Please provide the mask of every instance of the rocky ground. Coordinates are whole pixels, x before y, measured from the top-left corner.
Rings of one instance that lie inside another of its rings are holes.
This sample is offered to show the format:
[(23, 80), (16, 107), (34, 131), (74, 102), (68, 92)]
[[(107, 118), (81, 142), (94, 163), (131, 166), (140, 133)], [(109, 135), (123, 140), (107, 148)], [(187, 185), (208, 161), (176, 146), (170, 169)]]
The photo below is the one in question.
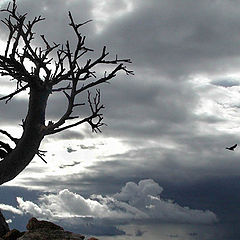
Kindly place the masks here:
[[(22, 232), (21, 232), (15, 229), (11, 230), (10, 229), (3, 216), (0, 211), (0, 240), (45, 240), (49, 239), (54, 240), (81, 240), (85, 239), (85, 236), (67, 231), (66, 231), (61, 227), (51, 222), (47, 221), (40, 221), (35, 218), (31, 218), (28, 223), (26, 227), (28, 231)], [(99, 240), (96, 238), (92, 237), (87, 240)]]

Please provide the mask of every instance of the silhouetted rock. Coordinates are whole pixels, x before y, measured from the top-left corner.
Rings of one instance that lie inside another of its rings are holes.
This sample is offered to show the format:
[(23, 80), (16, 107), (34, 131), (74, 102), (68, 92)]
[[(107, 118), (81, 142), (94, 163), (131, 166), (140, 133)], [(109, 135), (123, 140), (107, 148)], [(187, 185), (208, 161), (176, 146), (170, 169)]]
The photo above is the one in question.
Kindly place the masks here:
[(0, 210), (0, 237), (1, 237), (6, 234), (6, 233), (10, 231), (8, 224), (7, 224), (5, 219)]
[(11, 230), (2, 237), (4, 240), (15, 240), (19, 238), (24, 235), (25, 232), (21, 232), (15, 229)]
[(86, 237), (80, 234), (76, 234), (68, 231), (63, 231), (65, 230), (61, 227), (51, 222), (47, 221), (40, 221), (35, 218), (31, 218), (28, 223), (26, 227), (28, 231), (21, 237), (17, 239), (22, 240), (44, 240), (48, 239), (55, 240), (82, 240)]
[(62, 230), (59, 230), (47, 228), (38, 228), (40, 229), (31, 230), (27, 231), (22, 237), (18, 238), (18, 240), (47, 240), (45, 239), (54, 240), (83, 240), (85, 237), (80, 234), (77, 234)]
[[(26, 227), (28, 231), (24, 232), (19, 232), (18, 230), (14, 229), (10, 231), (8, 226), (2, 214), (0, 212), (0, 218), (3, 224), (2, 225), (5, 233), (1, 237), (0, 235), (0, 240), (84, 240), (85, 236), (67, 231), (66, 231), (60, 226), (48, 221), (40, 221), (35, 218), (31, 218), (28, 223)], [(92, 237), (87, 240), (98, 240), (97, 238), (93, 237)]]
[(26, 227), (28, 231), (29, 230), (34, 230), (36, 229), (45, 228), (53, 230), (64, 230), (63, 228), (51, 222), (47, 221), (40, 221), (33, 217), (33, 218), (30, 219)]

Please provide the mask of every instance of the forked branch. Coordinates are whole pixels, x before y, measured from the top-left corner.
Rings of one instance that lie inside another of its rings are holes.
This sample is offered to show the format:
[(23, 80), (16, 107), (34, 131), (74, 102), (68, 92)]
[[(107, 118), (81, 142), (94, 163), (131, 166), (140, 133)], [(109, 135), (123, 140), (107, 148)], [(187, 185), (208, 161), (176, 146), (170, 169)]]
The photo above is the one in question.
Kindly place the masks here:
[[(125, 73), (126, 75), (133, 74), (133, 71), (127, 69), (127, 65), (132, 61), (129, 59), (122, 59), (117, 56), (112, 58), (105, 45), (97, 58), (89, 56), (94, 51), (85, 44), (86, 37), (81, 35), (80, 28), (90, 22), (76, 23), (71, 13), (69, 11), (70, 26), (76, 39), (75, 43), (68, 41), (64, 44), (52, 43), (43, 35), (39, 35), (42, 43), (36, 47), (34, 27), (45, 19), (42, 16), (36, 17), (31, 20), (27, 20), (27, 14), (19, 14), (17, 10), (16, 0), (11, 0), (6, 9), (1, 10), (8, 16), (1, 22), (7, 27), (9, 33), (6, 43), (6, 47), (3, 55), (0, 55), (0, 75), (11, 77), (17, 85), (16, 89), (9, 94), (0, 97), (0, 101), (3, 100), (8, 101), (25, 90), (29, 88), (29, 101), (27, 114), (22, 123), (23, 132), (20, 139), (15, 138), (5, 131), (0, 129), (0, 133), (7, 137), (16, 144), (14, 149), (7, 143), (0, 141), (0, 185), (15, 178), (32, 160), (36, 154), (46, 163), (44, 159), (44, 152), (39, 151), (40, 145), (45, 136), (63, 131), (81, 124), (86, 123), (90, 126), (93, 132), (101, 132), (101, 128), (104, 124), (102, 110), (105, 108), (101, 102), (101, 97), (100, 90), (96, 90), (96, 95), (90, 93), (91, 88), (99, 87), (102, 84), (107, 83), (121, 72)], [(54, 96), (55, 92), (60, 93), (67, 99), (67, 106), (62, 116), (54, 122), (50, 120), (46, 126), (46, 109), (49, 98)], [(89, 111), (87, 115), (83, 115), (81, 110), (84, 105), (89, 106)], [(107, 66), (108, 71), (99, 72)], [(85, 101), (80, 98), (83, 94)]]
[(2, 97), (0, 97), (0, 101), (3, 100), (7, 99), (5, 103), (9, 103), (7, 102), (9, 101), (16, 95), (21, 92), (25, 90), (29, 87), (29, 84), (26, 84), (26, 85), (22, 87), (17, 89), (17, 90), (10, 94)]
[[(101, 97), (100, 90), (96, 90), (96, 95), (93, 97), (91, 97), (91, 93), (88, 91), (88, 101), (90, 108), (91, 113), (89, 116), (82, 119), (74, 123), (64, 126), (60, 128), (56, 128), (54, 124), (49, 126), (46, 131), (46, 135), (54, 134), (65, 130), (79, 125), (84, 123), (88, 123), (91, 127), (93, 132), (101, 132), (100, 127), (107, 124), (102, 122), (103, 118), (102, 116), (101, 109), (104, 109), (104, 107), (101, 103)], [(80, 104), (75, 104), (78, 105)]]
[[(41, 88), (51, 93), (62, 92), (67, 100), (67, 107), (64, 114), (54, 123), (45, 127), (45, 134), (53, 134), (86, 122), (90, 125), (93, 131), (100, 131), (100, 127), (105, 124), (102, 123), (103, 117), (100, 111), (104, 108), (100, 101), (100, 90), (97, 90), (95, 98), (91, 96), (90, 89), (107, 82), (115, 77), (121, 71), (128, 75), (134, 74), (133, 71), (129, 70), (125, 64), (131, 63), (131, 59), (119, 58), (117, 54), (114, 58), (108, 58), (110, 55), (105, 45), (102, 50), (98, 58), (92, 59), (90, 58), (84, 61), (81, 59), (86, 59), (87, 54), (94, 51), (85, 44), (86, 37), (81, 35), (80, 28), (90, 22), (91, 20), (80, 23), (75, 22), (71, 12), (68, 13), (70, 21), (69, 25), (72, 29), (76, 38), (76, 43), (73, 47), (68, 40), (64, 46), (56, 43), (50, 43), (44, 35), (40, 35), (43, 42), (44, 48), (31, 45), (35, 35), (33, 29), (36, 24), (44, 20), (41, 16), (35, 18), (31, 21), (26, 21), (27, 14), (20, 15), (17, 11), (16, 0), (14, 0), (1, 12), (6, 12), (8, 15), (3, 22), (8, 28), (9, 34), (4, 56), (0, 56), (0, 74), (10, 76), (17, 81), (17, 90), (7, 95), (0, 98), (0, 100), (6, 100), (6, 103), (19, 93), (28, 88)], [(63, 126), (70, 120), (80, 118), (80, 115), (72, 116), (74, 108), (85, 105), (87, 102), (90, 109), (90, 115), (77, 122)], [(111, 65), (109, 72), (105, 71), (103, 74), (96, 73), (96, 68), (101, 65)], [(87, 91), (88, 96), (86, 102), (82, 103), (78, 103), (78, 96)], [(26, 60), (32, 62), (34, 65), (29, 73), (25, 65)], [(39, 75), (42, 68), (45, 72), (44, 76)], [(20, 41), (24, 46), (20, 49)], [(55, 67), (49, 67), (50, 65)]]

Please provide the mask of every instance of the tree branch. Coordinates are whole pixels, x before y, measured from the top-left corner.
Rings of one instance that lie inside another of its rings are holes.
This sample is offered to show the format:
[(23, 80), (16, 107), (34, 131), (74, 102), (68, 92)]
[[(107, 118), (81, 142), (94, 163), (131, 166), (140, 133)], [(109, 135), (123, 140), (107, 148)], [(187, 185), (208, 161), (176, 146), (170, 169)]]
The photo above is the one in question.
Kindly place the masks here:
[(21, 88), (18, 89), (14, 92), (8, 95), (4, 96), (0, 98), (0, 101), (3, 100), (7, 99), (5, 103), (7, 103), (9, 101), (16, 95), (22, 91), (26, 90), (29, 86), (29, 84), (27, 84)]
[[(70, 25), (73, 29), (77, 37), (77, 42), (76, 47), (74, 51), (71, 50), (70, 43), (67, 41), (66, 45), (57, 51), (58, 60), (55, 64), (56, 68), (53, 76), (50, 82), (52, 86), (53, 86), (65, 80), (72, 82), (71, 87), (61, 88), (56, 89), (55, 91), (62, 91), (66, 97), (68, 101), (68, 106), (65, 112), (59, 120), (55, 123), (50, 126), (48, 126), (46, 132), (50, 133), (54, 133), (62, 131), (66, 129), (80, 124), (84, 122), (88, 122), (91, 126), (93, 131), (100, 131), (99, 127), (103, 125), (101, 120), (103, 119), (102, 115), (97, 113), (92, 111), (92, 115), (84, 119), (77, 122), (78, 123), (71, 124), (62, 128), (58, 128), (61, 126), (68, 120), (77, 118), (78, 116), (71, 117), (73, 109), (77, 104), (74, 104), (76, 97), (85, 91), (91, 88), (106, 82), (115, 77), (118, 71), (123, 71), (127, 74), (133, 74), (133, 71), (128, 70), (124, 64), (125, 63), (131, 63), (131, 59), (119, 59), (117, 55), (115, 59), (111, 60), (107, 60), (105, 59), (109, 54), (106, 49), (106, 46), (103, 47), (101, 55), (93, 61), (89, 58), (86, 62), (82, 67), (80, 67), (78, 61), (81, 56), (87, 52), (92, 50), (85, 47), (85, 37), (82, 37), (79, 31), (79, 27), (89, 22), (88, 20), (82, 24), (76, 24), (73, 19), (71, 14), (69, 11)], [(93, 69), (95, 67), (100, 64), (118, 65), (108, 74), (105, 72), (103, 77), (91, 82), (84, 84), (80, 87), (78, 87), (78, 83), (83, 81), (86, 82), (90, 78), (97, 78)], [(90, 94), (88, 91), (88, 102), (92, 110), (93, 103), (89, 101)], [(98, 104), (95, 98), (94, 102), (95, 106)], [(97, 92), (97, 94), (100, 100), (100, 92)], [(96, 125), (93, 120), (98, 119)], [(68, 67), (64, 67), (65, 65), (65, 60)], [(103, 106), (97, 110), (99, 111)], [(68, 89), (71, 92), (67, 92)]]
[[(93, 132), (101, 132), (100, 127), (107, 124), (102, 122), (103, 118), (101, 113), (100, 112), (101, 109), (104, 109), (104, 107), (101, 103), (100, 94), (100, 90), (96, 90), (96, 94), (95, 97), (91, 98), (91, 94), (88, 90), (88, 102), (90, 107), (91, 113), (91, 115), (90, 116), (83, 119), (72, 124), (59, 128), (58, 127), (62, 125), (61, 123), (57, 123), (49, 126), (49, 127), (46, 128), (45, 135), (49, 135), (57, 133), (76, 126), (84, 123), (88, 123), (91, 127)], [(77, 107), (80, 104), (76, 104)]]
[[(5, 21), (1, 21), (9, 28), (9, 35), (5, 51), (5, 55), (0, 57), (0, 69), (2, 75), (8, 75), (12, 77), (20, 82), (35, 83), (40, 82), (40, 78), (39, 73), (32, 77), (32, 73), (29, 73), (26, 69), (24, 65), (24, 60), (29, 60), (36, 65), (35, 69), (37, 74), (38, 69), (42, 67), (49, 76), (51, 71), (46, 67), (47, 61), (47, 53), (44, 54), (42, 59), (42, 53), (40, 50), (38, 56), (37, 51), (38, 47), (34, 49), (31, 45), (31, 43), (34, 38), (34, 34), (33, 29), (34, 25), (45, 19), (40, 16), (35, 18), (27, 23), (25, 23), (26, 17), (27, 14), (20, 15), (17, 12), (16, 0), (13, 0), (12, 4), (9, 4), (7, 8), (0, 11), (9, 13), (8, 18), (5, 18)], [(22, 40), (24, 45), (21, 52), (19, 49), (20, 44), (20, 40)], [(10, 45), (12, 47), (10, 50)]]
[(12, 141), (16, 144), (18, 144), (16, 143), (20, 140), (19, 139), (14, 137), (6, 131), (1, 129), (0, 130), (0, 134), (1, 132), (4, 136), (5, 135)]
[(36, 154), (37, 154), (37, 155), (43, 162), (47, 164), (47, 161), (42, 157), (45, 156), (46, 151), (44, 151), (38, 150)]
[[(92, 21), (91, 20), (78, 24), (74, 20), (71, 12), (69, 12), (70, 26), (72, 28), (77, 39), (75, 46), (71, 46), (68, 40), (65, 45), (60, 45), (55, 43), (51, 44), (42, 34), (40, 36), (44, 44), (44, 48), (32, 46), (32, 42), (34, 38), (33, 26), (45, 19), (42, 16), (36, 17), (31, 21), (26, 22), (26, 14), (21, 15), (17, 13), (16, 0), (13, 0), (12, 4), (9, 4), (7, 8), (1, 11), (6, 12), (10, 15), (2, 22), (8, 27), (9, 35), (4, 56), (0, 56), (0, 74), (13, 77), (21, 87), (9, 95), (1, 97), (0, 100), (6, 100), (6, 103), (19, 93), (29, 87), (31, 88), (40, 87), (50, 93), (59, 92), (63, 92), (68, 102), (65, 113), (55, 123), (51, 122), (48, 126), (44, 126), (44, 131), (46, 135), (53, 134), (86, 122), (91, 126), (93, 132), (101, 132), (100, 127), (104, 125), (101, 111), (104, 107), (100, 102), (100, 90), (96, 90), (96, 94), (93, 98), (88, 90), (103, 83), (107, 83), (110, 79), (114, 78), (119, 71), (123, 71), (128, 75), (134, 74), (133, 71), (127, 69), (126, 64), (132, 63), (130, 59), (122, 59), (117, 56), (111, 60), (106, 58), (110, 55), (105, 45), (99, 57), (92, 60), (91, 58), (82, 63), (80, 59), (88, 53), (94, 51), (85, 45), (86, 37), (81, 35), (80, 31), (80, 27)], [(80, 117), (72, 115), (74, 108), (84, 105), (86, 103), (76, 103), (77, 97), (87, 90), (87, 100), (90, 110), (90, 115), (74, 123), (64, 126), (67, 120), (72, 120)], [(112, 70), (108, 73), (105, 71), (102, 78), (94, 70), (100, 65), (112, 65)], [(25, 60), (30, 61), (35, 65), (29, 73), (24, 65)], [(64, 81), (69, 81), (69, 84), (65, 86), (55, 87)], [(40, 74), (40, 69), (45, 70), (44, 80)], [(55, 63), (54, 68), (49, 68), (47, 64)], [(19, 51), (20, 44), (20, 40), (24, 47)], [(22, 82), (28, 83), (22, 87)], [(48, 57), (55, 53), (55, 57)], [(24, 124), (23, 129), (25, 130)]]
[[(14, 138), (7, 132), (0, 129), (0, 133), (7, 137), (17, 145), (12, 149), (8, 143), (0, 142), (0, 185), (11, 180), (24, 170), (31, 161), (37, 155), (46, 163), (43, 157), (45, 155), (39, 149), (41, 143), (46, 135), (57, 133), (81, 124), (86, 123), (90, 126), (93, 132), (101, 132), (101, 128), (104, 124), (102, 110), (105, 108), (101, 102), (100, 90), (96, 90), (96, 94), (92, 95), (89, 90), (103, 83), (107, 83), (111, 79), (115, 77), (120, 70), (128, 75), (134, 73), (126, 68), (131, 61), (130, 59), (110, 58), (105, 45), (97, 58), (89, 58), (88, 54), (94, 51), (85, 44), (86, 37), (81, 35), (80, 28), (91, 21), (86, 21), (79, 24), (75, 22), (73, 17), (69, 11), (70, 26), (76, 39), (75, 43), (67, 41), (65, 45), (50, 42), (44, 35), (39, 35), (42, 42), (40, 46), (36, 46), (34, 41), (35, 37), (34, 27), (39, 23), (45, 19), (42, 16), (36, 17), (29, 21), (26, 14), (19, 14), (17, 10), (16, 0), (9, 0), (12, 2), (1, 12), (5, 12), (7, 16), (2, 22), (7, 28), (9, 33), (3, 55), (0, 55), (0, 75), (12, 77), (18, 87), (11, 93), (5, 96), (1, 96), (0, 100), (10, 101), (13, 97), (28, 88), (30, 89), (27, 115), (22, 122), (23, 133), (20, 139)], [(53, 92), (62, 92), (67, 100), (67, 106), (64, 113), (55, 123), (50, 120), (46, 127), (46, 109), (49, 98)], [(89, 111), (88, 115), (73, 114), (77, 109), (88, 103)], [(97, 72), (107, 65), (110, 72)], [(81, 103), (79, 97), (87, 93), (85, 102)], [(29, 61), (31, 66), (29, 71)]]
[(8, 153), (9, 153), (13, 150), (12, 149), (9, 144), (5, 143), (1, 141), (0, 142), (0, 148), (2, 148)]

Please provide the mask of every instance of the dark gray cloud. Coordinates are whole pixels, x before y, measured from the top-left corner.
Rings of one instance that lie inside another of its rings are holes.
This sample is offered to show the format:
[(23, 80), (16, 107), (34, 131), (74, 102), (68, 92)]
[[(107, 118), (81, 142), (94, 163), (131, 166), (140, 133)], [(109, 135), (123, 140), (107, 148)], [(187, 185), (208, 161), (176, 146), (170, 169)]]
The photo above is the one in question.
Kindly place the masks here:
[[(81, 1), (83, 0), (77, 1), (75, 0), (70, 3), (63, 0), (58, 1), (56, 0), (50, 1), (46, 0), (39, 2), (34, 2), (27, 0), (22, 1), (18, 1), (18, 6), (19, 12), (29, 13), (28, 14), (29, 19), (33, 19), (36, 16), (40, 15), (46, 19), (46, 21), (38, 24), (37, 29), (36, 29), (38, 33), (46, 35), (46, 36), (49, 41), (53, 41), (63, 43), (66, 41), (66, 35), (63, 33), (69, 30), (71, 28), (68, 26), (69, 20), (68, 15), (68, 11), (71, 11), (72, 13), (78, 20), (83, 22), (87, 20), (91, 19), (91, 8), (92, 4), (91, 1)], [(51, 25), (48, 24), (51, 22)]]
[[(179, 82), (175, 83), (165, 80), (161, 81), (154, 77), (149, 81), (147, 75), (143, 74), (139, 79), (135, 79), (118, 81), (114, 81), (110, 86), (104, 87), (103, 92), (103, 102), (106, 103), (105, 121), (108, 125), (104, 131), (105, 134), (110, 134), (114, 136), (119, 135), (123, 137), (125, 136), (134, 138), (140, 136), (147, 138), (158, 137), (172, 131), (177, 132), (187, 130), (188, 126), (193, 120), (192, 110), (197, 103), (197, 99), (194, 95), (191, 89), (191, 85), (184, 84)], [(154, 81), (152, 84), (151, 80)]]
[(143, 236), (144, 232), (138, 229), (137, 231), (136, 229), (135, 235), (136, 237)]
[(239, 47), (239, 17), (236, 4), (232, 2), (228, 4), (222, 2), (210, 1), (193, 2), (188, 0), (179, 2), (174, 1), (148, 1), (148, 3), (140, 1), (134, 13), (122, 19), (118, 19), (102, 34), (105, 39), (111, 39), (115, 37), (112, 47), (116, 49), (120, 46), (120, 49), (131, 55), (138, 66), (157, 69), (162, 73), (170, 74), (178, 78), (182, 75), (194, 73), (219, 71), (219, 65), (224, 69), (235, 68), (236, 65), (231, 66), (227, 65), (229, 58), (237, 56)]
[[(114, 154), (102, 157), (100, 161), (88, 166), (85, 173), (71, 173), (70, 171), (79, 161), (61, 165), (69, 171), (60, 176), (48, 175), (40, 180), (29, 173), (37, 173), (37, 168), (33, 167), (26, 170), (28, 175), (21, 180), (28, 185), (43, 187), (48, 190), (55, 191), (66, 188), (86, 197), (92, 194), (112, 194), (126, 183), (132, 181), (137, 182), (145, 178), (153, 179), (166, 189), (163, 193), (166, 198), (171, 198), (195, 209), (214, 209), (221, 218), (237, 220), (229, 201), (234, 200), (233, 208), (237, 206), (239, 183), (236, 179), (239, 174), (239, 148), (234, 152), (225, 151), (225, 147), (238, 142), (239, 137), (238, 122), (238, 109), (239, 103), (237, 94), (240, 46), (240, 24), (239, 5), (237, 1), (210, 1), (170, 0), (128, 1), (132, 6), (132, 10), (121, 15), (114, 14), (127, 7), (126, 1), (112, 1), (99, 6), (99, 1), (68, 1), (46, 0), (39, 2), (24, 0), (19, 2), (19, 11), (28, 12), (30, 18), (40, 14), (47, 19), (36, 28), (37, 32), (45, 34), (50, 41), (65, 42), (67, 38), (73, 43), (74, 37), (68, 25), (68, 9), (72, 12), (77, 21), (85, 21), (89, 19), (95, 20), (83, 28), (83, 33), (87, 35), (88, 46), (97, 50), (91, 57), (96, 57), (105, 43), (114, 58), (116, 52), (119, 57), (129, 57), (134, 61), (131, 67), (135, 72), (134, 78), (121, 74), (109, 85), (101, 86), (102, 100), (105, 106), (104, 121), (109, 125), (103, 128), (102, 138), (116, 138), (129, 148), (124, 153)], [(0, 105), (0, 124), (18, 124), (25, 116), (28, 101), (16, 98), (7, 105)], [(62, 140), (80, 140), (73, 148), (79, 151), (97, 150), (97, 146), (83, 142), (88, 138), (94, 139), (99, 137), (84, 129), (82, 132), (68, 131), (45, 139), (47, 143)], [(48, 105), (47, 120), (56, 121), (65, 110), (66, 100), (61, 94), (52, 95)], [(208, 239), (203, 233), (191, 229), (184, 239), (196, 237), (188, 234), (197, 232), (199, 238)], [(93, 10), (102, 6), (102, 14), (106, 19), (100, 19)], [(106, 232), (122, 234), (124, 233), (110, 225)], [(90, 110), (85, 107), (77, 110), (84, 116)], [(6, 29), (1, 27), (1, 39), (6, 38)], [(213, 239), (223, 239), (214, 229)], [(230, 234), (225, 239), (232, 239), (234, 228), (232, 225)], [(101, 24), (102, 30), (96, 33), (96, 27)], [(207, 84), (203, 83), (201, 78), (207, 78)], [(144, 230), (140, 229), (138, 233), (145, 235)], [(40, 39), (36, 38), (36, 44), (40, 44)], [(6, 87), (9, 83), (3, 83), (1, 87)], [(172, 237), (177, 234), (173, 230)], [(230, 77), (232, 72), (235, 77)], [(84, 101), (84, 96), (79, 101)], [(215, 226), (219, 229), (223, 226)]]
[(0, 110), (1, 114), (0, 121), (2, 125), (7, 125), (11, 124), (17, 126), (17, 125), (22, 123), (22, 119), (25, 119), (27, 111), (28, 103), (26, 100), (20, 99), (14, 99), (12, 100), (6, 104), (2, 102), (0, 105)]
[(74, 139), (81, 141), (83, 138), (84, 140), (84, 134), (78, 131), (70, 130), (63, 132), (59, 134), (53, 135), (52, 136), (47, 138), (48, 139), (53, 141), (60, 140), (66, 140), (66, 141)]
[[(160, 2), (154, 1), (149, 1), (146, 5), (145, 1), (133, 2), (134, 11), (130, 14), (125, 14), (123, 18), (114, 18), (104, 29), (100, 34), (94, 34), (94, 23), (88, 26), (89, 39), (92, 45), (98, 48), (105, 43), (113, 50), (124, 56), (128, 56), (132, 58), (135, 64), (135, 68), (152, 68), (163, 74), (172, 74), (177, 78), (191, 73), (202, 72), (214, 72), (219, 71), (219, 65), (223, 70), (230, 69), (236, 69), (238, 61), (235, 57), (238, 53), (239, 45), (239, 23), (238, 6), (233, 2), (227, 4), (209, 1), (193, 2), (186, 0), (180, 4), (176, 1), (166, 1), (164, 0)], [(53, 1), (42, 1), (40, 4), (25, 0), (19, 3), (20, 9), (27, 12), (31, 8), (30, 17), (41, 14), (47, 18), (46, 23), (39, 24), (39, 32), (44, 32), (52, 41), (64, 42), (66, 35), (64, 32), (68, 33), (67, 20), (67, 11), (71, 10), (78, 20), (94, 19), (97, 24), (98, 21), (91, 11), (94, 6), (94, 2), (90, 1), (72, 1), (70, 4), (63, 1), (59, 2)], [(232, 65), (226, 64), (231, 57)], [(56, 14), (52, 14), (51, 9), (55, 9)], [(112, 10), (115, 4), (111, 4)], [(46, 24), (48, 20), (51, 24)], [(72, 37), (69, 33), (67, 36)]]
[(60, 166), (60, 168), (72, 167), (77, 165), (81, 163), (79, 162), (74, 162), (73, 164), (63, 165)]
[(80, 192), (85, 195), (94, 194), (104, 194), (113, 193), (118, 186), (132, 180), (137, 181), (143, 178), (152, 178), (160, 183), (164, 182), (169, 184), (174, 183), (184, 186), (186, 184), (194, 184), (200, 182), (205, 179), (211, 180), (212, 179), (237, 175), (239, 171), (239, 164), (238, 147), (235, 152), (226, 151), (225, 147), (232, 143), (238, 142), (233, 136), (219, 135), (218, 142), (215, 137), (199, 137), (195, 136), (194, 141), (192, 137), (184, 139), (180, 137), (178, 145), (179, 149), (169, 149), (161, 147), (146, 147), (141, 149), (131, 150), (122, 154), (111, 155), (86, 168), (86, 173), (72, 173), (61, 175), (57, 177), (49, 175), (44, 178), (38, 179), (25, 175), (25, 185), (38, 186), (43, 186), (47, 189), (61, 189), (65, 187), (73, 191)]
[(210, 82), (214, 85), (219, 86), (220, 86), (228, 88), (228, 87), (239, 86), (240, 84), (239, 80), (235, 79), (231, 79), (231, 78), (229, 79), (216, 79)]
[[(95, 38), (90, 38), (90, 42), (97, 43), (102, 43), (106, 42), (106, 35), (112, 51), (116, 51), (133, 58), (134, 63), (137, 67), (136, 72), (136, 77), (132, 82), (126, 81), (120, 78), (127, 78), (122, 76), (117, 79), (118, 83), (104, 89), (103, 95), (103, 101), (105, 104), (109, 115), (106, 115), (106, 121), (111, 126), (112, 134), (134, 134), (148, 135), (159, 134), (169, 128), (171, 124), (178, 125), (189, 120), (189, 114), (194, 106), (195, 98), (191, 91), (191, 86), (186, 85), (176, 82), (170, 82), (166, 79), (160, 80), (150, 72), (147, 75), (146, 71), (138, 69), (139, 63), (134, 60), (134, 55), (129, 51), (125, 52), (126, 41), (129, 41), (128, 37), (124, 38), (120, 36), (128, 36), (121, 32), (114, 32), (119, 30), (118, 26), (112, 30), (110, 23), (106, 29), (107, 33), (104, 32), (93, 37)], [(84, 4), (75, 2), (71, 4), (62, 3), (57, 5), (62, 7), (58, 10), (54, 7), (58, 13), (56, 17), (47, 11), (53, 8), (47, 4), (47, 1), (41, 2), (41, 6), (29, 1), (23, 1), (18, 8), (23, 11), (31, 8), (30, 17), (39, 14), (46, 16), (46, 22), (39, 24), (39, 32), (49, 31), (47, 35), (52, 35), (57, 36), (58, 40), (63, 40), (56, 33), (61, 34), (65, 37), (65, 28), (63, 23), (66, 19), (63, 18), (64, 14), (63, 12), (70, 8), (76, 12), (76, 9), (84, 9), (84, 15), (87, 19), (92, 6), (90, 1)], [(66, 101), (63, 96), (50, 96), (47, 113), (49, 120), (55, 120), (64, 113)], [(135, 26), (137, 19), (133, 18), (142, 15), (148, 18), (149, 14), (147, 8), (138, 7), (134, 16), (130, 15), (121, 20), (127, 21), (130, 17), (129, 24), (114, 22), (114, 26), (121, 24), (124, 26), (130, 25)], [(114, 36), (119, 36), (123, 45), (114, 46), (115, 42)], [(89, 110), (83, 107), (80, 111), (85, 115)], [(157, 22), (158, 14), (149, 20)], [(47, 21), (54, 23), (49, 30)], [(141, 28), (147, 29), (152, 32), (149, 24), (149, 28), (144, 25)], [(61, 19), (61, 21), (53, 21), (52, 17)], [(135, 47), (130, 49), (137, 50), (137, 46), (135, 43)], [(52, 6), (57, 4), (55, 2), (51, 2)], [(189, 104), (189, 98), (191, 98), (191, 107)], [(150, 35), (146, 33), (143, 37)], [(148, 50), (138, 51), (140, 53)], [(142, 59), (139, 56), (135, 59)], [(150, 46), (155, 46), (152, 42)], [(158, 55), (156, 51), (154, 56)], [(144, 13), (137, 11), (143, 11), (144, 8)], [(137, 28), (137, 32), (141, 30)], [(154, 8), (155, 3), (152, 3)], [(130, 31), (132, 33), (136, 31)], [(140, 40), (137, 36), (136, 32), (136, 37)], [(145, 67), (149, 67), (147, 64)], [(124, 115), (124, 121), (122, 118)]]
[(82, 144), (80, 145), (76, 145), (79, 146), (80, 146), (81, 149), (87, 149), (91, 150), (92, 149), (96, 149), (96, 146), (94, 145), (87, 146)]
[[(118, 228), (119, 224), (123, 226), (131, 223), (139, 223), (140, 225), (159, 222), (184, 223), (194, 222), (194, 223), (211, 225), (217, 221), (216, 215), (212, 212), (208, 210), (201, 210), (191, 209), (187, 207), (183, 207), (172, 201), (164, 199), (160, 196), (164, 189), (151, 179), (145, 179), (137, 183), (129, 182), (117, 193), (111, 196), (93, 195), (87, 198), (79, 194), (70, 191), (66, 189), (56, 193), (46, 193), (40, 196), (37, 203), (33, 201), (25, 200), (21, 197), (17, 197), (18, 206), (15, 208), (9, 205), (0, 205), (6, 211), (12, 212), (13, 214), (24, 215), (28, 214), (40, 218), (46, 218), (52, 221), (60, 223), (66, 228), (77, 231), (81, 230), (82, 234), (92, 234), (100, 236), (105, 236), (124, 235), (126, 233)], [(138, 229), (135, 236), (142, 236), (145, 232)], [(66, 214), (69, 217), (66, 219)]]

